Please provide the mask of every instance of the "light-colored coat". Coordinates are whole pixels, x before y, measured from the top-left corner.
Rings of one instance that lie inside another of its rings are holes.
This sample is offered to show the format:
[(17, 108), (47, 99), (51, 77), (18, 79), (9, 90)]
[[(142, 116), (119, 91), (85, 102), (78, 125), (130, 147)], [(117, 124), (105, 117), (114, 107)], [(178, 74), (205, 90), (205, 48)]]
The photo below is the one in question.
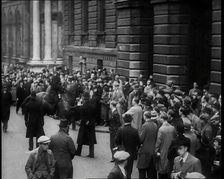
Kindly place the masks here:
[(168, 150), (175, 135), (175, 130), (173, 126), (171, 125), (166, 121), (165, 121), (159, 129), (157, 137), (156, 146), (155, 151), (160, 153), (160, 156), (158, 160), (157, 161), (157, 171), (161, 174), (165, 174), (169, 172), (169, 161), (167, 157), (168, 153)]
[(127, 114), (131, 114), (133, 118), (132, 123), (131, 121), (131, 126), (136, 129), (137, 129), (139, 134), (141, 133), (142, 124), (143, 112), (142, 107), (138, 105), (135, 105), (131, 107), (126, 113)]

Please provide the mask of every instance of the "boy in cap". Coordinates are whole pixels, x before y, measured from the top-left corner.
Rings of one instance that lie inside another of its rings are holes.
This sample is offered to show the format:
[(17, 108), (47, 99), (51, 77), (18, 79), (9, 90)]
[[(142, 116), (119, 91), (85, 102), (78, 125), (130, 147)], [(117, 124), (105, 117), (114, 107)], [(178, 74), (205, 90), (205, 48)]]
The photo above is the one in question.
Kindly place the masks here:
[(28, 179), (52, 179), (54, 174), (55, 168), (55, 160), (52, 152), (49, 148), (48, 150), (48, 145), (50, 141), (50, 138), (46, 136), (42, 136), (38, 138), (38, 141), (39, 147), (35, 149), (30, 153), (29, 157), (25, 166), (25, 169), (27, 176)]
[(114, 156), (113, 156), (115, 160), (115, 164), (113, 168), (107, 177), (107, 179), (125, 179), (127, 175), (126, 174), (125, 168), (127, 164), (127, 160), (130, 156), (131, 155), (127, 152), (123, 151), (118, 151), (116, 152), (115, 152)]

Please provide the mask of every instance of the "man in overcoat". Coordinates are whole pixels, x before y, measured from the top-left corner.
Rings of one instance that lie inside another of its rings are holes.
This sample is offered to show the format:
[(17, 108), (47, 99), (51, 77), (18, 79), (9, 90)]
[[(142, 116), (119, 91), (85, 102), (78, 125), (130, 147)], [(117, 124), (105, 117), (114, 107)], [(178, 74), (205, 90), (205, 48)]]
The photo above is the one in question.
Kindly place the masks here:
[(53, 135), (50, 139), (51, 139), (49, 146), (49, 149), (51, 149), (55, 158), (56, 162), (55, 166), (56, 170), (55, 171), (55, 175), (54, 179), (64, 179), (73, 178), (73, 170), (72, 159), (74, 158), (76, 150), (75, 145), (72, 138), (68, 135), (69, 127), (67, 120), (61, 120), (59, 127), (60, 128), (57, 134)]
[(12, 97), (11, 93), (7, 90), (7, 85), (5, 84), (3, 84), (2, 89), (1, 98), (2, 96), (1, 103), (1, 110), (2, 108), (1, 115), (1, 120), (3, 124), (3, 132), (6, 133), (7, 131), (8, 125), (8, 121), (10, 117), (10, 107), (12, 103)]
[[(33, 137), (36, 137), (36, 140), (42, 135), (44, 135), (44, 128), (43, 130), (44, 123), (44, 119), (42, 105), (41, 101), (40, 101), (37, 99), (35, 91), (32, 91), (30, 96), (30, 100), (24, 104), (24, 114), (25, 124), (27, 128), (26, 134), (26, 138), (29, 138), (29, 150), (33, 150)], [(36, 142), (36, 148), (38, 145), (38, 143)]]
[(139, 173), (139, 178), (143, 179), (147, 178), (151, 178), (156, 179), (157, 177), (155, 166), (155, 158), (154, 160), (155, 152), (155, 146), (158, 129), (157, 125), (151, 117), (151, 113), (150, 111), (146, 111), (143, 116), (145, 121), (145, 122), (142, 127), (141, 134), (140, 133), (141, 146), (138, 152), (137, 169), (138, 167)]
[(117, 102), (115, 101), (111, 101), (110, 103), (110, 107), (112, 114), (111, 113), (111, 118), (109, 120), (109, 124), (110, 140), (110, 147), (112, 155), (112, 159), (111, 162), (114, 162), (113, 156), (114, 154), (114, 150), (112, 149), (116, 147), (115, 140), (116, 134), (120, 126), (121, 126), (120, 117), (116, 108)]
[(133, 163), (135, 158), (137, 154), (138, 149), (140, 145), (140, 140), (137, 129), (136, 129), (131, 126), (132, 116), (129, 114), (125, 114), (123, 118), (124, 122), (124, 126), (123, 126), (118, 129), (117, 135), (115, 141), (118, 147), (119, 146), (123, 145), (124, 148), (126, 152), (130, 153), (130, 157), (128, 158), (126, 170), (127, 174), (127, 179), (130, 179), (133, 167)]
[(169, 178), (170, 174), (169, 173), (169, 161), (167, 155), (168, 157), (168, 151), (173, 139), (174, 139), (175, 135), (175, 131), (174, 127), (169, 124), (167, 120), (168, 120), (168, 117), (166, 113), (164, 111), (160, 116), (160, 117), (162, 124), (158, 131), (155, 149), (156, 154), (157, 170), (159, 177), (159, 179), (165, 179)]
[(94, 103), (91, 102), (89, 98), (89, 93), (87, 92), (85, 92), (82, 97), (83, 103), (81, 107), (80, 105), (80, 119), (81, 121), (79, 130), (77, 140), (78, 147), (77, 148), (76, 155), (80, 156), (81, 154), (82, 149), (82, 145), (89, 145), (89, 153), (88, 157), (93, 158), (94, 158), (94, 144), (96, 144), (97, 143), (96, 138), (95, 129), (94, 110), (95, 109), (93, 105)]

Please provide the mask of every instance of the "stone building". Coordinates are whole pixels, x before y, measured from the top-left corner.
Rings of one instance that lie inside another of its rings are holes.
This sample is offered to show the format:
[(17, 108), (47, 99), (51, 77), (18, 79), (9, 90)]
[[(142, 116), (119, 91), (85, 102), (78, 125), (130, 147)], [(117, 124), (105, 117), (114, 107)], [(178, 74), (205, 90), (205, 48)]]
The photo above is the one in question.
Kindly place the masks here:
[[(131, 77), (137, 77), (141, 72), (146, 76), (152, 75), (156, 83), (161, 85), (165, 84), (167, 80), (172, 80), (176, 86), (183, 88), (190, 88), (194, 81), (198, 82), (200, 87), (205, 86), (207, 83), (212, 93), (221, 93), (221, 0), (119, 0), (92, 0), (36, 1), (8, 1), (2, 2), (2, 25), (2, 39), (3, 59), (6, 63), (11, 61), (24, 62), (32, 67), (48, 65), (54, 65), (63, 63), (72, 72), (79, 69), (81, 64), (87, 68), (102, 68), (113, 69), (120, 74)], [(85, 57), (86, 61), (81, 61), (80, 56)]]

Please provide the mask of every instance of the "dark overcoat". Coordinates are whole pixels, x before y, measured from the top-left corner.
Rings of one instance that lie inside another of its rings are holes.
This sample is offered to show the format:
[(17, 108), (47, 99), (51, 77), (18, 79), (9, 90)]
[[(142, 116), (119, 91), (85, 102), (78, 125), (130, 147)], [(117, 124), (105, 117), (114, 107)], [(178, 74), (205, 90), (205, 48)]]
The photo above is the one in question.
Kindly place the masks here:
[(80, 145), (92, 145), (97, 143), (96, 139), (95, 128), (94, 112), (94, 108), (93, 104), (95, 104), (90, 102), (92, 101), (86, 100), (83, 104), (79, 109), (80, 109), (80, 119), (81, 121), (79, 130), (77, 139), (77, 143)]
[(125, 176), (124, 176), (122, 172), (121, 171), (121, 170), (117, 164), (115, 164), (113, 168), (110, 172), (108, 176), (107, 175), (107, 179), (124, 179), (127, 177)]
[(30, 98), (30, 99), (24, 106), (24, 114), (25, 123), (27, 128), (26, 135), (27, 138), (34, 137), (38, 137), (42, 135), (44, 135), (43, 124), (44, 126), (44, 119), (43, 114), (42, 105), (41, 101), (40, 101), (35, 98)]
[(75, 145), (71, 137), (62, 130), (60, 129), (58, 133), (52, 136), (51, 137), (51, 141), (49, 145), (49, 149), (51, 149), (55, 158), (56, 162), (56, 167), (58, 171), (56, 172), (59, 176), (63, 177), (62, 176), (69, 178), (72, 178), (73, 174), (73, 170), (72, 159), (74, 158), (76, 150)]
[(10, 107), (12, 103), (12, 96), (10, 92), (8, 91), (4, 92), (2, 92), (1, 95), (1, 99), (2, 97), (1, 102), (1, 110), (2, 108), (1, 115), (1, 119), (4, 123), (4, 121), (8, 121), (10, 116)]

